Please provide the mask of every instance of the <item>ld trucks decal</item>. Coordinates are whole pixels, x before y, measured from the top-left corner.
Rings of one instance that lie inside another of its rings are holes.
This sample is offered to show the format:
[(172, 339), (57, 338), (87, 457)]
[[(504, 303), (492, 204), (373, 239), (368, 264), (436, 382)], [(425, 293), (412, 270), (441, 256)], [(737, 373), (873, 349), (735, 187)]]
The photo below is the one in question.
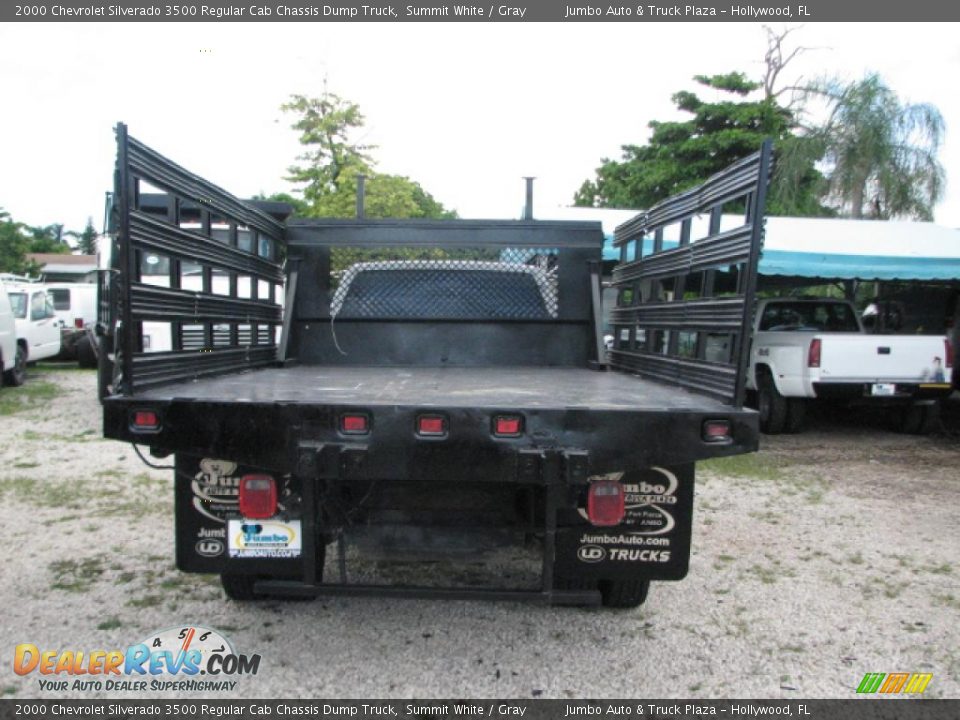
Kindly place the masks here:
[(558, 534), (557, 566), (566, 566), (573, 572), (603, 577), (639, 576), (654, 579), (677, 579), (685, 576), (688, 564), (693, 488), (693, 466), (683, 466), (676, 468), (652, 467), (644, 470), (616, 472), (589, 478), (590, 482), (603, 481), (618, 481), (624, 486), (625, 514), (622, 523), (616, 527), (598, 528), (590, 525), (585, 506), (576, 508), (580, 523), (575, 527), (562, 529)]

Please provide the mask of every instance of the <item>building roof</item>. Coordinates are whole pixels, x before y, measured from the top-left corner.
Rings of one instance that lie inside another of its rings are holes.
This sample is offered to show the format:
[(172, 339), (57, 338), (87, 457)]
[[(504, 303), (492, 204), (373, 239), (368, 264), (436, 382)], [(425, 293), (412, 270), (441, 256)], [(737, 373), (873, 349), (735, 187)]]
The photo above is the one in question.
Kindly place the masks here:
[(41, 265), (41, 272), (45, 274), (57, 273), (62, 274), (87, 274), (97, 270), (97, 255), (80, 255), (53, 253), (32, 253), (27, 255), (27, 259), (32, 260)]

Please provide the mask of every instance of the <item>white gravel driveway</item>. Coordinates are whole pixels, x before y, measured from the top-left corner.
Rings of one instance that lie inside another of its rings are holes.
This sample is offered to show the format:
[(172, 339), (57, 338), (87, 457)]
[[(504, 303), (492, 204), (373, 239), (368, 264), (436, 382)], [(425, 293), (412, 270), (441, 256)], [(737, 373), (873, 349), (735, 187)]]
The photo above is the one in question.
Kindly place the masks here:
[(193, 623), (219, 628), (242, 652), (262, 654), (261, 673), (241, 679), (236, 694), (248, 697), (690, 697), (850, 697), (865, 672), (931, 672), (927, 697), (960, 697), (960, 442), (949, 436), (922, 438), (898, 435), (855, 421), (821, 420), (805, 435), (764, 438), (760, 454), (707, 465), (699, 474), (691, 571), (683, 582), (654, 584), (647, 605), (635, 611), (584, 610), (497, 603), (372, 599), (324, 599), (309, 603), (264, 602), (241, 606), (225, 599), (215, 578), (181, 574), (173, 568), (172, 473), (144, 468), (130, 447), (101, 439), (93, 372), (35, 370), (24, 389), (0, 388), (0, 486), (6, 542), (0, 584), (0, 690), (6, 697), (97, 697), (87, 693), (43, 694), (34, 675), (19, 677), (11, 669), (15, 644), (29, 642), (48, 649), (121, 649), (158, 629)]

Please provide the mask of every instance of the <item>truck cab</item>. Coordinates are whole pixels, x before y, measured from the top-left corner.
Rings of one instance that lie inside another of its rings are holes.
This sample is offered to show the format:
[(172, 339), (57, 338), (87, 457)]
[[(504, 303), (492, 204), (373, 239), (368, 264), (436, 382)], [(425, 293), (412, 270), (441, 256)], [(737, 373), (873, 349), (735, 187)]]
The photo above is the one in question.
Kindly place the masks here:
[(45, 286), (38, 283), (20, 283), (7, 283), (7, 293), (15, 320), (19, 352), (23, 353), (23, 362), (28, 363), (55, 357), (61, 350), (61, 324), (54, 309), (53, 300)]

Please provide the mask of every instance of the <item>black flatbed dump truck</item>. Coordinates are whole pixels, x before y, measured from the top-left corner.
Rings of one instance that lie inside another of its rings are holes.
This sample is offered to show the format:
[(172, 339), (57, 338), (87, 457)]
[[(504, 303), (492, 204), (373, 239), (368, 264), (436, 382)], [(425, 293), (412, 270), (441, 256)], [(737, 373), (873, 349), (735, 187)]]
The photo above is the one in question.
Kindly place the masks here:
[[(154, 458), (174, 456), (177, 566), (184, 572), (220, 573), (227, 596), (236, 599), (352, 594), (508, 599), (630, 607), (643, 603), (651, 580), (680, 580), (689, 568), (695, 461), (754, 451), (758, 442), (757, 415), (741, 406), (770, 154), (769, 145), (698, 187), (645, 212), (616, 230), (621, 257), (611, 280), (619, 290), (613, 350), (604, 347), (600, 301), (602, 232), (598, 222), (289, 219), (284, 205), (239, 200), (136, 141), (118, 124), (111, 269), (100, 274), (100, 388), (106, 437), (149, 447)], [(415, 578), (376, 573), (394, 559), (449, 560), (467, 576)], [(476, 580), (483, 559), (504, 552), (527, 561), (528, 575), (491, 563), (497, 583)], [(720, 213), (732, 204), (745, 209), (743, 226), (720, 233)], [(709, 234), (692, 238), (693, 217), (709, 215)], [(378, 562), (364, 567), (365, 552)]]

